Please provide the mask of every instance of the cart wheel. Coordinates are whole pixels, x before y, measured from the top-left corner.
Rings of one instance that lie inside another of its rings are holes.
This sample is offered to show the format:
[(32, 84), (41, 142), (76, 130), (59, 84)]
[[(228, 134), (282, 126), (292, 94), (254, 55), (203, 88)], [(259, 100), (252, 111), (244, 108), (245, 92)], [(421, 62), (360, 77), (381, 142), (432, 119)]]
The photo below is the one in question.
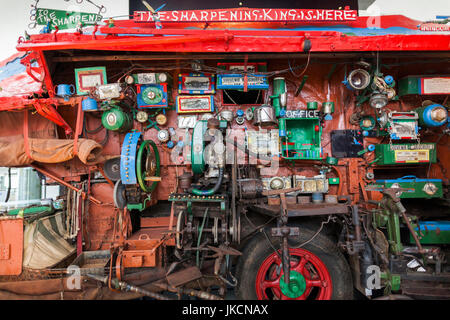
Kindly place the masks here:
[[(353, 299), (353, 285), (351, 271), (344, 257), (335, 244), (328, 238), (320, 234), (312, 241), (300, 248), (294, 247), (306, 241), (314, 235), (315, 231), (301, 225), (299, 236), (289, 240), (290, 250), (290, 259), (291, 267), (289, 285), (285, 282), (281, 259), (281, 251), (275, 252), (263, 234), (256, 235), (245, 247), (237, 265), (236, 275), (239, 281), (236, 290), (237, 298), (247, 300), (292, 300), (310, 300)], [(280, 249), (280, 239), (269, 237), (275, 248)]]

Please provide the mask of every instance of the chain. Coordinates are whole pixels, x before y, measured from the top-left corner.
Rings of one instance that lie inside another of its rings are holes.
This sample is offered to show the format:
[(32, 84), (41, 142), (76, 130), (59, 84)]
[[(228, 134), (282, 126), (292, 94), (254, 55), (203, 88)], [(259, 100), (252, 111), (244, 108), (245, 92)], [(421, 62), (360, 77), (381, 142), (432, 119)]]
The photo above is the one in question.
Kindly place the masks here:
[(31, 8), (30, 15), (30, 19), (31, 23), (29, 23), (28, 27), (29, 29), (33, 29), (35, 28), (37, 24), (36, 17), (37, 16), (38, 4), (40, 0), (33, 0), (36, 2), (33, 4), (31, 4), (32, 10)]

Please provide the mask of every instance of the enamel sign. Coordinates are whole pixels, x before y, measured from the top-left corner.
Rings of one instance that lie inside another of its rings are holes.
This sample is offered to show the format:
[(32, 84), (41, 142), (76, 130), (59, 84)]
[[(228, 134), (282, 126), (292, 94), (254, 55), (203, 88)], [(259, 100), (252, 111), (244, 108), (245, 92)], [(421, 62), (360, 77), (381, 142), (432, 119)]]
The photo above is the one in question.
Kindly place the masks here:
[[(160, 21), (163, 22), (274, 22), (281, 21), (285, 22), (302, 21), (341, 21), (356, 20), (357, 16), (357, 10), (351, 10), (303, 9), (259, 9), (244, 8), (240, 9), (197, 10), (171, 11), (162, 11), (158, 12)], [(148, 11), (134, 11), (134, 21), (139, 22), (149, 22), (153, 21), (153, 15)]]

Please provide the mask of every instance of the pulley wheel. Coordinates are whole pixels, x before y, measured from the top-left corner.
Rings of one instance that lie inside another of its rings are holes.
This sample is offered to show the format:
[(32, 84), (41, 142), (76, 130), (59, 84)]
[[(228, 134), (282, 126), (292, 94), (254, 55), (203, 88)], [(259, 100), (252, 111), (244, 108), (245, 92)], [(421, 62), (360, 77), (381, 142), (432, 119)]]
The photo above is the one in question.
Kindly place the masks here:
[(152, 181), (150, 177), (160, 177), (160, 160), (159, 153), (157, 149), (156, 145), (153, 141), (149, 140), (144, 140), (140, 146), (137, 155), (137, 159), (136, 172), (139, 185), (143, 191), (149, 193), (153, 192), (157, 185), (159, 181)]

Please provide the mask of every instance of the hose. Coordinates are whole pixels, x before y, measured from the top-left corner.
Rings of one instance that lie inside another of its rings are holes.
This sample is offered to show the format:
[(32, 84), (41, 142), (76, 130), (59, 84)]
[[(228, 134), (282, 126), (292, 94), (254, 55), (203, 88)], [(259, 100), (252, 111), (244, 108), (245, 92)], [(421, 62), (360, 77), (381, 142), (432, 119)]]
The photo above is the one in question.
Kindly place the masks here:
[(224, 168), (219, 168), (219, 176), (217, 181), (213, 188), (206, 190), (202, 190), (194, 188), (192, 188), (188, 191), (191, 193), (200, 196), (210, 196), (216, 193), (219, 189), (222, 183), (223, 179), (224, 172)]
[(11, 168), (8, 168), (8, 187), (6, 197), (4, 203), (5, 201), (5, 203), (9, 201), (10, 197), (11, 189)]

